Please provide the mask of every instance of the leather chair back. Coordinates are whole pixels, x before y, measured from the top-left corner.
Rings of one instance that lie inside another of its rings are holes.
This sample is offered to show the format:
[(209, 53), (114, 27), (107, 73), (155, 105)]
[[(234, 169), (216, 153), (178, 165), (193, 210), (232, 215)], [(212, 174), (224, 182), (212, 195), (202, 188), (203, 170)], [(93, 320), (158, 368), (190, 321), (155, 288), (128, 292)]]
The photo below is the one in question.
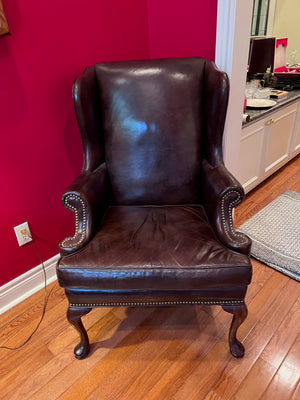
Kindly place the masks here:
[(96, 79), (98, 83), (101, 108), (101, 118), (104, 135), (104, 152), (114, 203), (119, 204), (173, 204), (198, 202), (201, 164), (201, 147), (202, 125), (205, 60), (198, 58), (171, 60), (170, 59), (107, 63), (102, 63), (95, 66)]

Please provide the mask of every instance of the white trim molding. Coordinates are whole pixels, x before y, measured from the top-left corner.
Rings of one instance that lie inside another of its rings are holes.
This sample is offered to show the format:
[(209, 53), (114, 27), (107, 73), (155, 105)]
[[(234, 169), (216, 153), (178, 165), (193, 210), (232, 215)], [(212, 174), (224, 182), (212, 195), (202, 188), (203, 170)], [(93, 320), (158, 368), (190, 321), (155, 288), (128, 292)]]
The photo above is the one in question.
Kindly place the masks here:
[[(0, 287), (0, 296), (1, 300), (0, 311), (0, 315), (14, 306), (21, 302), (41, 289), (45, 286), (43, 269), (41, 264), (36, 267), (23, 274), (15, 279)], [(45, 269), (46, 273), (46, 281), (47, 285), (51, 283), (56, 280), (56, 265), (58, 260), (60, 256), (57, 255), (44, 262)]]
[(217, 17), (216, 43), (215, 56), (215, 62), (220, 69), (226, 72), (230, 78), (232, 66), (233, 49), (235, 26), (236, 0), (218, 0)]
[(227, 73), (230, 80), (230, 91), (226, 122), (225, 125), (223, 143), (225, 165), (235, 176), (237, 173), (240, 148), (240, 141), (242, 125), (242, 119), (247, 70), (248, 55), (250, 40), (253, 0), (219, 0), (218, 3), (215, 61), (218, 68)]

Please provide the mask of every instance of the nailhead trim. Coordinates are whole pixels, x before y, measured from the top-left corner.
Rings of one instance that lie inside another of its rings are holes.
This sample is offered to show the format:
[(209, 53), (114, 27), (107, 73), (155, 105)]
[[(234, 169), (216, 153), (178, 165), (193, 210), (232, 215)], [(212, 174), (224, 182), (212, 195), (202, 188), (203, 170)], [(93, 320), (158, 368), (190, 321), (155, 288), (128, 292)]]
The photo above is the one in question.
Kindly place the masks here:
[(228, 305), (243, 304), (244, 302), (243, 300), (233, 301), (235, 300), (231, 301), (166, 301), (158, 302), (160, 301), (146, 302), (120, 302), (98, 303), (87, 303), (89, 304), (81, 303), (70, 303), (70, 307), (99, 307), (106, 306), (110, 307), (121, 306), (147, 306), (170, 305)]
[[(221, 205), (221, 214), (225, 235), (236, 244), (245, 244), (247, 241), (242, 234), (236, 232), (233, 225), (232, 212), (233, 205), (239, 203), (241, 196), (239, 192), (235, 190), (231, 190), (222, 198)], [(82, 207), (83, 217), (82, 215), (83, 223), (83, 227), (80, 239), (72, 243), (72, 246), (76, 246), (80, 244), (84, 239), (86, 231), (86, 213), (85, 204), (82, 199), (78, 196), (74, 194), (71, 194), (66, 196), (64, 200), (65, 205), (75, 213), (75, 234), (71, 237), (64, 239), (61, 243), (61, 247), (68, 247), (67, 242), (73, 241), (79, 233), (79, 219), (78, 212), (77, 208), (68, 203), (69, 198), (73, 197), (77, 199), (81, 203)], [(228, 206), (229, 212), (229, 219), (230, 231), (229, 233), (226, 225), (225, 210), (225, 202), (229, 196), (233, 193), (237, 195), (237, 199), (233, 200)], [(238, 237), (243, 240), (238, 241), (233, 239), (232, 236)]]
[[(224, 196), (223, 197), (221, 203), (221, 213), (222, 221), (225, 233), (226, 236), (232, 241), (237, 244), (243, 244), (247, 243), (247, 239), (245, 239), (244, 235), (239, 233), (235, 231), (233, 224), (232, 213), (232, 209), (234, 204), (239, 204), (240, 200), (241, 200), (241, 196), (239, 192), (235, 190), (231, 190)], [(233, 193), (237, 195), (237, 199), (233, 200), (228, 206), (229, 218), (230, 231), (229, 232), (226, 225), (225, 210), (225, 202), (229, 196)], [(242, 240), (235, 240), (231, 237), (234, 236), (241, 239)]]
[[(83, 242), (84, 239), (86, 234), (86, 210), (84, 201), (77, 195), (73, 194), (70, 194), (65, 197), (64, 202), (67, 208), (71, 210), (75, 213), (75, 232), (74, 236), (66, 238), (61, 242), (61, 246), (63, 247), (76, 246)], [(78, 209), (69, 203), (68, 201), (70, 198), (74, 198), (80, 202), (82, 207), (82, 232), (79, 237), (79, 239), (75, 239), (79, 234), (79, 216)]]

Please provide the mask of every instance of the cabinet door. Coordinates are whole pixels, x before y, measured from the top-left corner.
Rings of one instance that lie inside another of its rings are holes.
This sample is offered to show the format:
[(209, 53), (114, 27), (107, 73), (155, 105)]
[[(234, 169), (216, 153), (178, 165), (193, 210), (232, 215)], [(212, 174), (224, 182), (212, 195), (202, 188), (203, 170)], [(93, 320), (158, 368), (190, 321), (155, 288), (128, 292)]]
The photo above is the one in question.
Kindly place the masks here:
[(290, 150), (290, 158), (292, 158), (297, 155), (300, 151), (300, 103), (299, 101), (298, 107), (295, 125), (294, 134), (292, 138)]
[(242, 129), (242, 133), (240, 145), (239, 162), (239, 169), (236, 175), (238, 179), (243, 186), (246, 192), (250, 190), (258, 184), (261, 176), (261, 163), (264, 140), (265, 126), (264, 122), (260, 121)]
[(265, 123), (268, 128), (266, 132), (265, 156), (263, 166), (263, 172), (264, 178), (268, 176), (287, 162), (289, 158), (289, 153), (290, 145), (293, 135), (297, 107), (296, 103), (291, 105), (286, 107), (273, 114)]

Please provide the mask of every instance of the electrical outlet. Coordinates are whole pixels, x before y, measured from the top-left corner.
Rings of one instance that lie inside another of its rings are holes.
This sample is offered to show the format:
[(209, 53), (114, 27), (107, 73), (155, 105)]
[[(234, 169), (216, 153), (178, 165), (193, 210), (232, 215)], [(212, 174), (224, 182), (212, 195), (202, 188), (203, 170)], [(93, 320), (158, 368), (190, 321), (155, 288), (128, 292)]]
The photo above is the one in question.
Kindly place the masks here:
[(32, 241), (32, 238), (28, 223), (29, 222), (25, 222), (25, 223), (19, 225), (15, 227), (14, 228), (15, 232), (18, 242), (19, 246), (22, 246), (26, 244), (27, 243)]

